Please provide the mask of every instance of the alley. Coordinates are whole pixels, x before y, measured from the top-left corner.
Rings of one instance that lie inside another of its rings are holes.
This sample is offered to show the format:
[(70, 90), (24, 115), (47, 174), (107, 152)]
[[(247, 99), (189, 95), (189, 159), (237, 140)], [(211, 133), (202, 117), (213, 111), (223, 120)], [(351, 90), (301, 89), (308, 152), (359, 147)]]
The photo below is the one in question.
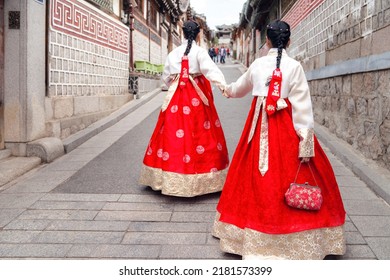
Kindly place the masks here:
[[(164, 196), (145, 187), (138, 185), (137, 181), (145, 149), (154, 127), (165, 92), (152, 91), (133, 103), (141, 102), (146, 98), (150, 99), (118, 122), (55, 161), (39, 168), (4, 186), (0, 190), (0, 259), (42, 258), (50, 259), (237, 259), (241, 257), (220, 252), (218, 240), (210, 235), (219, 193), (195, 198), (180, 198)], [(336, 259), (390, 259), (390, 206), (378, 196), (334, 155), (323, 145), (334, 168), (348, 215), (346, 224), (347, 240), (347, 254)], [(226, 99), (214, 88), (216, 105), (227, 140), (230, 158), (232, 157), (251, 103), (251, 95), (241, 99)], [(244, 70), (241, 64), (233, 64), (230, 60), (220, 67), (229, 82), (238, 78)]]

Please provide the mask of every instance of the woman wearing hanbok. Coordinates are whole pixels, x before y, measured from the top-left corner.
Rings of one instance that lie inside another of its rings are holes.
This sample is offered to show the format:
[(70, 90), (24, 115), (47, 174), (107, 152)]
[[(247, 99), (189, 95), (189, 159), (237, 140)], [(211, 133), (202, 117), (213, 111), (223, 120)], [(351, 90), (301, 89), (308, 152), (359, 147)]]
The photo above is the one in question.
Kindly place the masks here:
[(186, 40), (183, 44), (172, 51), (167, 57), (162, 78), (169, 88), (160, 112), (157, 123), (146, 150), (141, 173), (139, 183), (150, 187), (154, 190), (161, 190), (162, 194), (183, 197), (191, 197), (221, 191), (225, 180), (229, 161), (227, 148), (223, 130), (215, 107), (210, 81), (214, 83), (222, 90), (226, 85), (225, 79), (222, 73), (210, 57), (206, 50), (196, 45), (195, 41), (200, 31), (199, 25), (194, 21), (186, 21), (183, 27), (184, 36)]
[[(239, 98), (251, 92), (254, 97), (244, 129), (233, 157), (222, 193), (217, 208), (217, 213), (213, 229), (213, 235), (220, 239), (220, 246), (223, 251), (240, 255), (245, 259), (322, 259), (327, 255), (343, 255), (346, 249), (344, 233), (345, 211), (333, 170), (314, 133), (313, 127), (314, 123), (309, 88), (303, 69), (299, 62), (289, 57), (285, 49), (290, 43), (290, 27), (287, 23), (277, 20), (267, 26), (267, 44), (270, 49), (267, 56), (256, 59), (242, 76), (235, 82), (227, 86), (224, 95), (228, 97)], [(313, 185), (318, 184), (322, 191), (323, 203), (319, 211), (312, 211), (293, 208), (286, 204), (284, 194), (297, 175), (297, 182)]]

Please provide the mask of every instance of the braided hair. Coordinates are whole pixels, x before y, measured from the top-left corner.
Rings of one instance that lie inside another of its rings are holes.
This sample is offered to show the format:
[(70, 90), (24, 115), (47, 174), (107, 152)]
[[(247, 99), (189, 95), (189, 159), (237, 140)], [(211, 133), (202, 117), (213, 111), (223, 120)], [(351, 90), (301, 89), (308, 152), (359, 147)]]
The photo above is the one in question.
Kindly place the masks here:
[(278, 49), (278, 53), (276, 63), (276, 68), (280, 68), (281, 59), (282, 55), (282, 50), (287, 47), (287, 45), (289, 41), (291, 33), (289, 24), (283, 21), (279, 20), (276, 20), (267, 25), (267, 36), (268, 38), (271, 42), (273, 47), (275, 47)]
[(192, 45), (192, 43), (196, 38), (200, 31), (200, 29), (199, 25), (195, 21), (189, 20), (190, 21), (186, 21), (183, 26), (184, 38), (188, 40), (187, 48), (186, 49), (184, 54), (186, 57), (189, 53), (191, 49)]

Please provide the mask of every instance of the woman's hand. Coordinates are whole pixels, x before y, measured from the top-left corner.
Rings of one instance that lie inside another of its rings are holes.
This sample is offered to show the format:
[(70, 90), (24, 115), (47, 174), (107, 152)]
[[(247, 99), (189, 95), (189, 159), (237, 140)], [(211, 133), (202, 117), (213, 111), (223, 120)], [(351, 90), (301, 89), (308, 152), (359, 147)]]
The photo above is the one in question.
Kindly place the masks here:
[(226, 98), (230, 98), (230, 97), (224, 88), (222, 91), (222, 95), (226, 97)]

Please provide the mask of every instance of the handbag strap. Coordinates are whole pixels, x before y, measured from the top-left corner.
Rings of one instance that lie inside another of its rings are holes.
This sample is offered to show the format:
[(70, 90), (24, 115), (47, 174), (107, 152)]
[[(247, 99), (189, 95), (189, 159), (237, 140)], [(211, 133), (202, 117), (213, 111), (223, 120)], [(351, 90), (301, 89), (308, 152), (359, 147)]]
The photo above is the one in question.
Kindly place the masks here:
[[(319, 186), (316, 180), (313, 172), (309, 162), (307, 162), (308, 165), (311, 173), (316, 185)], [(295, 184), (296, 182), (296, 180), (301, 167), (302, 162), (300, 160), (300, 163), (295, 177), (294, 182)]]

